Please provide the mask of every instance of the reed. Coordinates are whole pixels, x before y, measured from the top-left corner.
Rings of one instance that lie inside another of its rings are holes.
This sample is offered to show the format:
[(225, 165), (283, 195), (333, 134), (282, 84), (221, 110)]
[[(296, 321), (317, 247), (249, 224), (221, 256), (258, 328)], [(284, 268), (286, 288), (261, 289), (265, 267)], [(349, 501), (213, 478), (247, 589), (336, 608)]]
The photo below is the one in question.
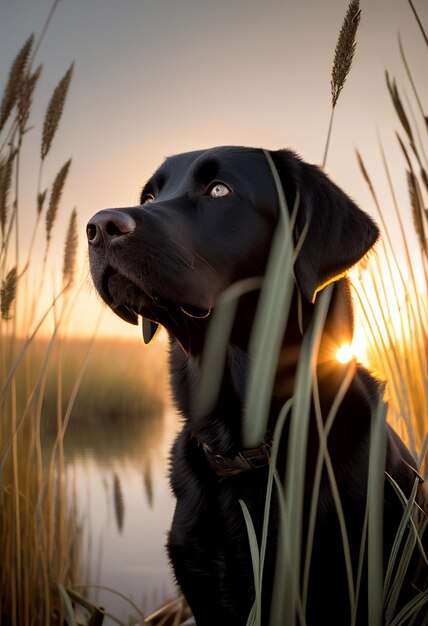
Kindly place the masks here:
[(351, 0), (344, 18), (335, 49), (331, 78), (331, 113), (328, 131), (324, 151), (322, 166), (324, 168), (326, 164), (331, 135), (333, 124), (334, 113), (339, 97), (352, 66), (352, 63), (356, 48), (356, 38), (361, 15), (359, 0)]
[(14, 157), (13, 153), (10, 153), (0, 161), (0, 224), (2, 243), (3, 243), (5, 236), (6, 223), (8, 218), (9, 198), (12, 181), (13, 163)]
[[(377, 198), (375, 187), (361, 155), (357, 153), (358, 166), (372, 194), (384, 234), (379, 250), (350, 272), (358, 323), (365, 329), (368, 347), (367, 364), (384, 382), (384, 397), (373, 410), (367, 503), (358, 567), (354, 571), (351, 561), (348, 536), (337, 484), (327, 446), (328, 434), (355, 370), (355, 359), (349, 362), (335, 400), (325, 420), (321, 414), (314, 364), (328, 296), (328, 287), (317, 298), (315, 319), (302, 348), (293, 397), (285, 404), (278, 418), (273, 439), (261, 537), (257, 537), (249, 509), (244, 501), (240, 501), (247, 532), (253, 570), (255, 597), (246, 626), (261, 626), (262, 604), (271, 600), (262, 597), (263, 573), (272, 500), (277, 498), (280, 522), (275, 581), (271, 605), (270, 624), (304, 625), (306, 619), (309, 573), (322, 471), (327, 473), (337, 511), (346, 566), (351, 625), (356, 623), (363, 569), (367, 566), (368, 586), (368, 624), (411, 624), (427, 612), (428, 590), (424, 589), (398, 612), (397, 602), (413, 549), (420, 549), (422, 564), (428, 561), (420, 542), (426, 525), (415, 501), (418, 486), (417, 480), (409, 499), (393, 484), (403, 508), (403, 514), (385, 573), (383, 569), (381, 548), (382, 542), (386, 418), (407, 442), (424, 473), (428, 476), (426, 454), (428, 446), (427, 321), (428, 282), (426, 238), (428, 216), (424, 206), (422, 188), (426, 187), (426, 172), (415, 140), (416, 132), (412, 127), (395, 82), (388, 79), (387, 86), (409, 146), (399, 139), (407, 170), (404, 174), (409, 183), (409, 207), (398, 207), (385, 156), (381, 155), (389, 181), (407, 262), (403, 267), (394, 253), (388, 224)], [(273, 168), (281, 210), (277, 237), (273, 243), (266, 276), (261, 291), (257, 318), (263, 320), (258, 331), (256, 322), (250, 344), (252, 348), (252, 368), (242, 435), (248, 447), (263, 439), (267, 418), (266, 405), (271, 393), (271, 373), (277, 361), (277, 342), (272, 337), (280, 336), (288, 315), (290, 296), (286, 283), (292, 284), (292, 255), (285, 252), (291, 251), (289, 213)], [(228, 341), (239, 297), (248, 291), (261, 288), (257, 281), (248, 280), (231, 286), (220, 299), (209, 328), (198, 400), (198, 413), (206, 414), (215, 400)], [(332, 76), (332, 114), (324, 152), (324, 166), (327, 156), (335, 107), (351, 66), (360, 14), (358, 2), (351, 2), (337, 45)], [(314, 402), (319, 441), (307, 536), (302, 538), (303, 475), (306, 462), (306, 445), (309, 403)], [(279, 445), (286, 423), (289, 430), (286, 483), (281, 483), (276, 468)], [(403, 224), (405, 210), (410, 210), (419, 244), (420, 259), (411, 249)], [(421, 109), (421, 120), (424, 124), (428, 117)], [(422, 282), (416, 277), (419, 270), (423, 272)], [(269, 338), (262, 333), (269, 328)]]
[(67, 96), (73, 73), (74, 62), (67, 71), (55, 89), (50, 100), (45, 116), (42, 133), (41, 154), (41, 159), (44, 160), (47, 156), (51, 146), (62, 116)]
[(2, 285), (0, 291), (0, 306), (1, 318), (5, 321), (11, 320), (12, 314), (12, 306), (16, 298), (17, 284), (17, 275), (16, 268), (12, 268), (7, 274), (4, 280), (2, 280)]
[(55, 222), (62, 194), (69, 171), (71, 163), (71, 158), (61, 167), (54, 180), (50, 196), (48, 208), (46, 214), (45, 222), (46, 230), (46, 238), (47, 244), (50, 242), (52, 230)]
[[(19, 228), (20, 192), (21, 186), (20, 171), (34, 95), (42, 69), (40, 65), (33, 70), (35, 55), (43, 37), (30, 35), (13, 62), (0, 107), (0, 215), (1, 237), (0, 263), (0, 552), (3, 556), (0, 577), (0, 621), (15, 626), (62, 623), (63, 611), (56, 583), (68, 586), (79, 580), (80, 571), (81, 522), (78, 515), (76, 499), (65, 473), (63, 449), (64, 415), (61, 401), (56, 406), (57, 428), (54, 444), (48, 449), (42, 446), (40, 425), (44, 422), (43, 405), (49, 364), (69, 300), (64, 300), (60, 313), (54, 321), (54, 330), (38, 362), (29, 358), (35, 339), (45, 319), (63, 297), (63, 291), (56, 294), (46, 311), (42, 311), (34, 285), (33, 257), (31, 250), (26, 263), (21, 262)], [(48, 243), (58, 210), (70, 164), (68, 160), (54, 181), (45, 217)], [(76, 211), (71, 216), (64, 252), (64, 283), (71, 284), (75, 272), (76, 252)], [(66, 91), (63, 83), (61, 87), (62, 100), (57, 96), (51, 100), (49, 123), (42, 142), (45, 158), (49, 150), (64, 106)], [(36, 224), (44, 211), (45, 192), (39, 193), (34, 218)], [(23, 312), (25, 301), (30, 302), (33, 315), (26, 322)], [(57, 398), (61, 398), (60, 380), (56, 390)], [(33, 280), (24, 284), (24, 277), (29, 274)], [(54, 1), (49, 19), (58, 4)]]
[(63, 277), (63, 285), (71, 286), (73, 283), (75, 275), (77, 250), (78, 248), (77, 217), (76, 209), (73, 209), (71, 214), (66, 236), (64, 248), (62, 277)]
[(351, 68), (356, 46), (356, 36), (361, 16), (361, 12), (358, 0), (351, 0), (340, 31), (335, 51), (332, 72), (331, 83), (332, 109), (336, 106), (339, 97)]
[(19, 96), (23, 83), (25, 80), (28, 65), (34, 41), (33, 33), (27, 40), (22, 47), (15, 58), (11, 66), (7, 83), (3, 95), (0, 107), (0, 131), (3, 129), (10, 116)]
[[(317, 402), (317, 380), (311, 365), (315, 358), (318, 331), (305, 339), (297, 375), (294, 395), (280, 414), (275, 432), (267, 488), (262, 540), (257, 540), (251, 518), (245, 502), (241, 503), (247, 531), (254, 573), (255, 599), (247, 624), (260, 626), (264, 555), (270, 515), (270, 503), (275, 493), (279, 503), (280, 525), (275, 582), (271, 606), (271, 624), (305, 624), (307, 585), (321, 470), (325, 468), (330, 482), (340, 526), (348, 579), (351, 624), (355, 624), (365, 549), (367, 544), (368, 592), (367, 624), (409, 624), (427, 613), (428, 589), (423, 589), (401, 610), (397, 611), (397, 602), (413, 550), (420, 549), (423, 561), (428, 562), (420, 541), (427, 521), (420, 517), (415, 499), (418, 486), (417, 481), (409, 499), (393, 484), (403, 507), (403, 517), (392, 549), (387, 570), (383, 572), (381, 552), (384, 478), (385, 422), (387, 417), (407, 442), (425, 474), (428, 470), (426, 459), (428, 444), (427, 324), (428, 274), (426, 235), (428, 215), (424, 206), (422, 188), (426, 188), (426, 170), (415, 140), (416, 132), (412, 127), (395, 82), (387, 78), (387, 86), (408, 145), (399, 137), (399, 145), (404, 156), (409, 190), (409, 207), (419, 245), (420, 256), (410, 253), (410, 244), (402, 225), (402, 215), (406, 209), (395, 204), (397, 220), (401, 230), (407, 265), (400, 264), (392, 246), (389, 229), (376, 195), (375, 187), (361, 156), (357, 154), (360, 169), (375, 202), (384, 231), (384, 241), (377, 252), (351, 272), (358, 321), (365, 329), (369, 348), (368, 365), (385, 380), (385, 398), (388, 404), (381, 402), (373, 412), (369, 467), (369, 478), (366, 519), (361, 544), (360, 562), (355, 576), (351, 565), (346, 526), (327, 445), (327, 435), (354, 368), (352, 360), (327, 420), (322, 420)], [(301, 571), (302, 558), (301, 513), (303, 501), (302, 475), (305, 467), (308, 404), (312, 399), (315, 404), (320, 444), (316, 469), (304, 563)], [(334, 74), (336, 86), (332, 83), (333, 111), (351, 64), (360, 12), (344, 37), (346, 19), (339, 38), (343, 50), (349, 49), (348, 63), (343, 62), (344, 74), (337, 73), (338, 58), (336, 49)], [(275, 470), (276, 456), (285, 422), (289, 424), (286, 484), (282, 485)], [(263, 349), (255, 353), (253, 371), (269, 371), (271, 359), (275, 360), (275, 352)], [(288, 310), (277, 290), (272, 290), (266, 303), (262, 292), (259, 308), (280, 307), (285, 319)], [(257, 376), (260, 395), (264, 396), (269, 379)], [(254, 430), (253, 417), (247, 414), (244, 426), (248, 434)], [(322, 328), (322, 303), (318, 302), (315, 324)], [(383, 150), (382, 157), (394, 200), (395, 194)], [(325, 148), (324, 165), (331, 134), (331, 120)], [(263, 433), (265, 421), (257, 415), (256, 422)], [(210, 331), (210, 337), (221, 336), (221, 329)], [(426, 124), (427, 115), (421, 110), (421, 123)], [(415, 278), (421, 271), (425, 282)], [(274, 280), (273, 275), (266, 277), (266, 283)]]

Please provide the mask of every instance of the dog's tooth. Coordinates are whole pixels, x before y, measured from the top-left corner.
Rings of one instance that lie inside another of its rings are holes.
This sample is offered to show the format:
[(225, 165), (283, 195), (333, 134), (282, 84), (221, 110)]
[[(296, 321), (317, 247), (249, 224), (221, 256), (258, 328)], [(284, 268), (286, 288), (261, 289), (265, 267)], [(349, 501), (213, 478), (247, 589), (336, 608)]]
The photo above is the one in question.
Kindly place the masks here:
[(154, 336), (157, 330), (159, 325), (157, 323), (147, 319), (143, 317), (142, 320), (142, 331), (144, 342), (146, 345), (150, 343)]

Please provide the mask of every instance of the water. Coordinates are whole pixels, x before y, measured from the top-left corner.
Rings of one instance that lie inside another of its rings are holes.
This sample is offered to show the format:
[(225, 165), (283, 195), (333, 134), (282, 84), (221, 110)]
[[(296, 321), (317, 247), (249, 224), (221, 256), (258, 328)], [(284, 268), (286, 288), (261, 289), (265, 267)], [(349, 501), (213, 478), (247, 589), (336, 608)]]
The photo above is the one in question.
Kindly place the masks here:
[[(106, 424), (98, 420), (80, 420), (75, 426), (71, 420), (64, 442), (68, 475), (73, 483), (84, 530), (82, 552), (85, 580), (90, 584), (108, 587), (132, 599), (146, 615), (156, 609), (167, 599), (177, 594), (165, 549), (167, 531), (171, 523), (174, 504), (168, 481), (168, 453), (178, 427), (178, 419), (171, 408), (167, 407), (158, 415), (135, 416), (131, 418), (120, 416)], [(142, 615), (115, 592), (94, 588), (87, 588), (88, 598), (92, 603), (105, 608), (107, 613), (126, 623), (129, 616), (133, 615), (142, 621)], [(118, 623), (106, 616), (104, 624), (108, 625)]]

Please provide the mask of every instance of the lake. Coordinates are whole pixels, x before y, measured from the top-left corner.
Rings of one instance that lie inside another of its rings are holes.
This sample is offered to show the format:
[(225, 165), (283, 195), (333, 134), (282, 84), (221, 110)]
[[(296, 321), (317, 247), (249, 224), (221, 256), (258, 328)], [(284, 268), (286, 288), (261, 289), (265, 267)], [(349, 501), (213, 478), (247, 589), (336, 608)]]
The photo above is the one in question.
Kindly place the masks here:
[[(65, 436), (65, 455), (68, 473), (72, 475), (78, 503), (78, 510), (83, 522), (82, 563), (87, 583), (108, 587), (129, 597), (147, 614), (176, 594), (171, 571), (165, 549), (166, 535), (172, 519), (174, 504), (168, 480), (168, 453), (178, 426), (178, 418), (168, 405), (161, 416), (155, 416), (159, 423), (151, 431), (152, 441), (147, 440), (147, 420), (152, 421), (152, 417), (142, 417), (140, 433), (134, 419), (132, 427), (132, 442), (128, 440), (126, 419), (122, 419), (112, 433), (101, 425), (98, 433), (92, 428), (89, 442), (84, 432), (75, 432), (70, 421), (73, 444), (68, 444)], [(87, 590), (90, 601), (105, 608), (108, 613), (125, 622), (130, 614), (138, 616), (134, 608), (112, 591), (92, 588)], [(112, 625), (116, 622), (106, 617), (103, 623)]]
[[(146, 348), (142, 342), (124, 342), (99, 339), (91, 347), (86, 340), (65, 341), (52, 356), (52, 366), (48, 373), (42, 413), (42, 443), (48, 457), (57, 433), (57, 406), (59, 393), (62, 399), (62, 420), (66, 416), (68, 403), (80, 373), (84, 372), (63, 438), (64, 457), (69, 508), (74, 501), (82, 531), (78, 549), (80, 564), (80, 587), (73, 585), (95, 605), (104, 607), (107, 613), (126, 624), (130, 614), (141, 619), (141, 615), (120, 594), (130, 599), (147, 615), (167, 600), (177, 595), (166, 553), (165, 544), (174, 509), (174, 502), (168, 480), (169, 451), (179, 426), (179, 419), (171, 405), (167, 380), (165, 340)], [(33, 347), (43, 355), (46, 351), (46, 345), (39, 342)], [(118, 623), (107, 616), (103, 622), (107, 625)], [(32, 363), (39, 361), (36, 352), (32, 357)]]

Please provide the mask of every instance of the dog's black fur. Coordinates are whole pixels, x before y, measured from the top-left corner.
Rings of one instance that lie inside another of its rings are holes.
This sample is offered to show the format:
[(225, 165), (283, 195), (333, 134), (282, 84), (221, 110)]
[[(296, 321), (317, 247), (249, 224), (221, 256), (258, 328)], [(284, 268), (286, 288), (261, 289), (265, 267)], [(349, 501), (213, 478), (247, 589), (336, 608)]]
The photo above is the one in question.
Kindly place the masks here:
[[(178, 155), (167, 159), (142, 190), (141, 206), (97, 213), (88, 225), (91, 271), (97, 289), (108, 305), (124, 319), (137, 324), (138, 314), (153, 322), (145, 329), (147, 341), (159, 323), (167, 329), (170, 339), (170, 369), (174, 398), (185, 423), (173, 447), (171, 481), (177, 504), (167, 546), (178, 582), (200, 626), (245, 626), (254, 598), (254, 581), (247, 533), (239, 500), (246, 502), (260, 541), (268, 466), (225, 477), (216, 475), (204, 450), (232, 460), (242, 449), (242, 416), (248, 369), (248, 343), (259, 295), (254, 291), (241, 297), (231, 334), (219, 396), (209, 415), (196, 415), (194, 399), (200, 378), (201, 359), (210, 313), (224, 289), (236, 281), (264, 274), (279, 211), (277, 191), (263, 150), (237, 147), (223, 147)], [(321, 340), (317, 367), (321, 404), (324, 420), (346, 369), (334, 360), (335, 349), (353, 334), (353, 317), (347, 281), (339, 276), (366, 254), (379, 236), (376, 224), (316, 167), (306, 164), (290, 151), (271, 152), (289, 207), (293, 207), (297, 192), (300, 197), (293, 235), (296, 244), (302, 231), (307, 231), (294, 265), (295, 283), (292, 305), (280, 352), (266, 438), (271, 436), (279, 411), (293, 391), (294, 377), (302, 341), (301, 323), (305, 331), (312, 320), (316, 291), (333, 280), (333, 294)], [(371, 414), (381, 395), (376, 380), (358, 366), (328, 436), (328, 446), (347, 526), (355, 580), (366, 506)], [(341, 534), (327, 474), (321, 484), (310, 576), (306, 623), (312, 625), (338, 624), (344, 626), (351, 621)], [(386, 471), (409, 496), (416, 477), (416, 463), (399, 437), (387, 427)], [(275, 565), (278, 510), (274, 501), (263, 582), (263, 625), (267, 624)], [(390, 483), (386, 479), (384, 509), (384, 556), (386, 564), (403, 509)], [(305, 531), (319, 440), (313, 414), (308, 439), (304, 520)], [(356, 623), (367, 624), (367, 573), (364, 565)], [(400, 604), (412, 596), (414, 572), (410, 572)], [(284, 475), (287, 431), (280, 449), (278, 469)]]

